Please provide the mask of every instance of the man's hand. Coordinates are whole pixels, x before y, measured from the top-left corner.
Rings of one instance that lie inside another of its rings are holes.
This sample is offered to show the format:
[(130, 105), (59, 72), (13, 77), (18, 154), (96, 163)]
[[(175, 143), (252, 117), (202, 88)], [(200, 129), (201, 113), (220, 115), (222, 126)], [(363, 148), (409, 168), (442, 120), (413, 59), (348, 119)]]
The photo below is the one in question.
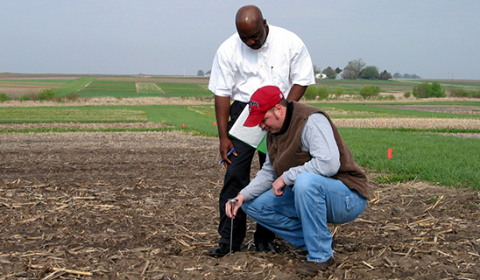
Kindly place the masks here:
[(225, 210), (226, 214), (229, 218), (235, 218), (238, 211), (245, 201), (245, 197), (241, 194), (240, 194), (235, 198), (238, 200), (235, 204), (233, 211), (233, 217), (232, 214), (232, 204), (231, 202), (227, 202), (225, 206)]
[(279, 177), (273, 182), (272, 187), (273, 192), (275, 196), (282, 196), (284, 192), (285, 187), (286, 185), (283, 179), (283, 175), (282, 175)]
[[(228, 157), (228, 152), (235, 147), (229, 138), (225, 138), (220, 140), (220, 147), (219, 149), (221, 157), (224, 161), (223, 162), (225, 168), (228, 168), (228, 164), (230, 164), (232, 163)], [(232, 154), (235, 156), (239, 155), (237, 154), (235, 150)]]
[[(232, 142), (228, 137), (228, 122), (230, 110), (230, 97), (225, 97), (215, 96), (215, 110), (217, 122), (218, 134), (219, 132), (220, 145), (219, 149), (221, 157), (224, 161), (223, 162), (226, 169), (231, 162), (228, 158), (228, 152), (234, 147)], [(233, 152), (233, 156), (237, 156), (237, 152)]]

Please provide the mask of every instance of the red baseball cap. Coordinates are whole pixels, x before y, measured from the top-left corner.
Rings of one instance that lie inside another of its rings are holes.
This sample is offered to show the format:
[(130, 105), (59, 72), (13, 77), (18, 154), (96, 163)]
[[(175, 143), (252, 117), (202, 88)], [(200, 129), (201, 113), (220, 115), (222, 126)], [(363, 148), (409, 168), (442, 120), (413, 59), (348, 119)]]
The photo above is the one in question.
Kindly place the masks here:
[(249, 115), (245, 121), (244, 126), (251, 127), (257, 126), (261, 123), (265, 116), (266, 112), (273, 108), (277, 104), (284, 98), (284, 96), (280, 89), (276, 86), (265, 86), (258, 89), (251, 97), (249, 103), (250, 110)]

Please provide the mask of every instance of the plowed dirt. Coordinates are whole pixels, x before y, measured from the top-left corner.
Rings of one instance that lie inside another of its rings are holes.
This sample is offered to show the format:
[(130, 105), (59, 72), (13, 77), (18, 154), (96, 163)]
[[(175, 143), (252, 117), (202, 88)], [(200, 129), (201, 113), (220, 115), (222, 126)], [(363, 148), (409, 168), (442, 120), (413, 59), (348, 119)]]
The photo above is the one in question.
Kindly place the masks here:
[[(274, 241), (278, 254), (257, 253), (252, 243), (254, 226), (252, 222), (242, 251), (219, 259), (209, 257), (205, 253), (217, 244), (218, 197), (222, 184), (224, 169), (218, 165), (218, 142), (216, 138), (201, 137), (175, 132), (147, 132), (143, 133), (74, 133), (0, 134), (0, 279), (231, 279), (303, 279), (296, 271), (297, 266), (305, 261), (305, 257), (279, 238)], [(480, 195), (478, 190), (449, 188), (414, 181), (401, 184), (383, 184), (371, 183), (374, 193), (364, 213), (353, 222), (343, 225), (333, 225), (335, 258), (337, 266), (320, 275), (315, 279), (480, 279)], [(252, 178), (258, 168), (258, 162), (253, 163)], [(370, 179), (378, 175), (366, 169)]]

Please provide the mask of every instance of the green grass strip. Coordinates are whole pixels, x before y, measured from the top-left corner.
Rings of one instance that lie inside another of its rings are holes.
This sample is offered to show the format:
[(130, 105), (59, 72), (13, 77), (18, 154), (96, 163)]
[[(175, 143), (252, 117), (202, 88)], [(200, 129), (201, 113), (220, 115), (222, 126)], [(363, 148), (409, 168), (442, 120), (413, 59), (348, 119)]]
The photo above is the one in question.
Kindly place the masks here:
[[(479, 139), (466, 138), (420, 133), (405, 133), (384, 131), (373, 129), (339, 128), (340, 133), (353, 153), (355, 159), (359, 165), (368, 167), (374, 170), (398, 176), (402, 178), (417, 178), (424, 181), (428, 181), (454, 187), (467, 187), (480, 188), (480, 143)], [(392, 159), (387, 158), (388, 149), (392, 149), (393, 155)]]
[(96, 77), (85, 77), (74, 80), (66, 85), (59, 88), (54, 89), (53, 92), (58, 95), (61, 96), (65, 96), (71, 93), (72, 93), (76, 92), (84, 87), (89, 83), (96, 79), (94, 78)]
[(89, 98), (104, 97), (111, 97), (120, 99), (124, 98), (128, 98), (149, 97), (156, 97), (163, 96), (157, 93), (137, 93), (132, 91), (126, 92), (128, 91), (95, 91), (83, 90), (78, 92), (81, 97)]
[(217, 127), (212, 124), (216, 121), (214, 112), (213, 105), (198, 105), (193, 106), (185, 105), (159, 105), (155, 106), (128, 106), (129, 108), (143, 110), (147, 115), (149, 122), (162, 123), (175, 127), (179, 130), (197, 133), (208, 136), (216, 136), (218, 133)]
[(38, 123), (43, 122), (47, 123), (56, 122), (91, 122), (95, 123), (104, 122), (142, 122), (148, 120), (144, 111), (140, 110), (133, 110), (129, 108), (107, 107), (85, 106), (83, 107), (35, 107), (13, 108), (0, 108), (0, 123)]

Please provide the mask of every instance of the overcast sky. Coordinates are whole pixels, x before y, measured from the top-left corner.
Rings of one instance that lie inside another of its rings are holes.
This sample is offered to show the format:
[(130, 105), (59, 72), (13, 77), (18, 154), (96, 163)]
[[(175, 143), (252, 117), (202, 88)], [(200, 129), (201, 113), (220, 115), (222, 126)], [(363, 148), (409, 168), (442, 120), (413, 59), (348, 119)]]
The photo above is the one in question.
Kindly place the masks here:
[(259, 6), (267, 22), (291, 30), (301, 37), (309, 49), (314, 64), (323, 70), (327, 66), (344, 68), (350, 60), (361, 59), (368, 65), (375, 65), (381, 70), (419, 75), (423, 78), (450, 79), (480, 79), (480, 0), (408, 0), (404, 1), (376, 0), (299, 1), (293, 0), (257, 1), (207, 0), (200, 1), (171, 0), (0, 0), (0, 72), (31, 73), (102, 74), (196, 75), (199, 70), (210, 71), (215, 51), (224, 40), (235, 32), (234, 17), (238, 8), (249, 3)]

